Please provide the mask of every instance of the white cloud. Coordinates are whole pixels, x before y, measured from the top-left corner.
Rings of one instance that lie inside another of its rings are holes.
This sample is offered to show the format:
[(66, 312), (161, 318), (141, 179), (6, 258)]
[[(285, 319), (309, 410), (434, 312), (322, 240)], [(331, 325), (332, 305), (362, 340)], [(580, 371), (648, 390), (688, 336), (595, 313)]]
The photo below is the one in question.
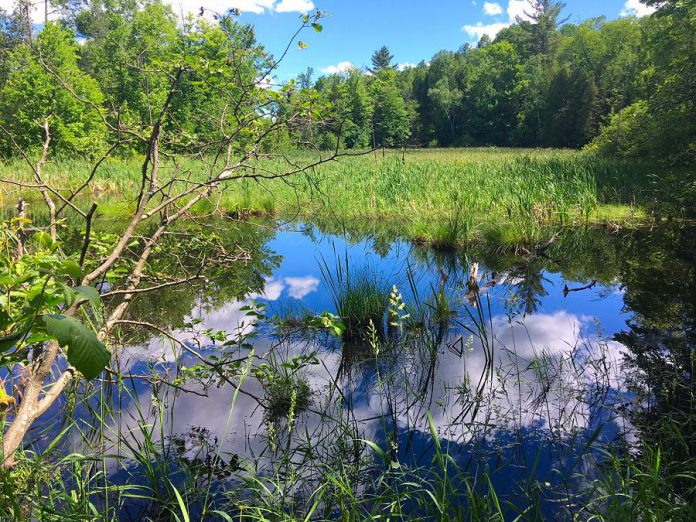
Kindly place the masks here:
[(500, 4), (493, 2), (485, 2), (484, 4), (483, 11), (486, 15), (490, 16), (494, 16), (502, 14), (503, 10)]
[(311, 0), (281, 0), (279, 4), (275, 8), (276, 11), (281, 13), (294, 12), (305, 13), (311, 10), (315, 7)]
[(288, 286), (288, 295), (295, 299), (301, 299), (314, 292), (317, 290), (320, 282), (319, 279), (310, 275), (309, 276), (299, 277), (287, 277), (283, 280)]
[(284, 283), (271, 278), (267, 278), (265, 284), (264, 290), (260, 293), (252, 293), (248, 295), (248, 299), (264, 299), (270, 301), (275, 301), (279, 299), (285, 287)]
[(321, 72), (327, 74), (340, 74), (345, 73), (357, 67), (350, 62), (344, 61), (337, 64), (328, 66), (321, 69)]
[(656, 11), (656, 8), (653, 6), (648, 6), (641, 3), (640, 0), (626, 0), (626, 1), (620, 15), (624, 17), (630, 16), (634, 16), (639, 18), (650, 15)]
[(508, 23), (497, 23), (489, 24), (485, 25), (480, 22), (475, 25), (466, 25), (461, 29), (472, 37), (474, 37), (478, 40), (484, 35), (488, 35), (492, 39), (503, 29), (511, 25)]
[(407, 69), (414, 68), (417, 66), (413, 63), (405, 62), (397, 65), (397, 69), (400, 71), (403, 71)]
[[(462, 27), (462, 31), (466, 32), (471, 38), (479, 40), (483, 35), (487, 35), (492, 39), (503, 29), (508, 27), (516, 22), (518, 17), (522, 19), (529, 19), (526, 13), (530, 8), (529, 0), (509, 0), (506, 11), (508, 18), (508, 22), (502, 22), (487, 24), (479, 22), (474, 25), (469, 24)], [(486, 2), (484, 5), (484, 13), (488, 15), (498, 14), (502, 14), (502, 7), (497, 3), (492, 3)]]
[(507, 12), (511, 24), (515, 22), (517, 17), (524, 19), (529, 19), (526, 13), (530, 10), (530, 5), (528, 0), (510, 0), (508, 5)]

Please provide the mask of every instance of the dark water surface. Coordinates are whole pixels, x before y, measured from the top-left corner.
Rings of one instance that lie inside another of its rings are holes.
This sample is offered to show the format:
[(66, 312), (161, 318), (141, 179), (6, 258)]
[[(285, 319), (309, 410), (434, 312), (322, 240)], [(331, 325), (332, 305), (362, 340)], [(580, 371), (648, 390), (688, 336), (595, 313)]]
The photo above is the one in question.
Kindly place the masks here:
[[(250, 251), (251, 260), (234, 273), (222, 274), (204, 285), (143, 296), (131, 311), (131, 317), (173, 329), (179, 339), (205, 357), (235, 350), (241, 360), (253, 349), (210, 342), (215, 330), (250, 333), (256, 363), (278, 368), (295, 356), (306, 355), (299, 368), (285, 368), (299, 392), (300, 380), (312, 391), (291, 416), (269, 411), (269, 390), (251, 371), (238, 390), (228, 382), (204, 387), (188, 372), (199, 362), (194, 355), (162, 337), (147, 337), (142, 331), (124, 332), (124, 346), (118, 349), (114, 366), (138, 376), (165, 375), (179, 384), (177, 388), (136, 378), (120, 387), (103, 386), (73, 411), (81, 430), (72, 430), (64, 442), (71, 452), (122, 455), (106, 469), (115, 483), (147, 485), (149, 478), (133, 454), (150, 437), (171, 459), (173, 481), (221, 456), (215, 468), (220, 495), (252, 469), (258, 477), (285, 477), (293, 469), (292, 496), (307, 497), (336, 462), (367, 462), (355, 476), (356, 492), (374, 490), (374, 470), (385, 464), (418, 477), (432, 469), (437, 442), (459, 468), (479, 477), (488, 474), (499, 498), (523, 509), (532, 505), (548, 518), (569, 518), (568, 504), (588, 496), (605, 448), (637, 452), (655, 433), (654, 427), (676, 415), (677, 407), (665, 389), (665, 381), (690, 387), (696, 294), (694, 229), (615, 231), (597, 229), (567, 230), (546, 248), (508, 252), (482, 246), (448, 253), (393, 239), (378, 230), (327, 233), (312, 225), (242, 226), (237, 243)], [(395, 284), (410, 315), (399, 328), (378, 328), (372, 343), (364, 338), (348, 343), (324, 333), (302, 328), (302, 316), (337, 311), (325, 277), (346, 261), (352, 273), (366, 273), (389, 290)], [(467, 285), (472, 263), (479, 263), (479, 294), (472, 294)], [(147, 502), (134, 502), (124, 508), (124, 519), (147, 512)], [(244, 307), (262, 302), (267, 319), (256, 323)], [(385, 452), (388, 464), (360, 440), (371, 440)], [(108, 428), (94, 429), (103, 414)], [(61, 408), (51, 422), (66, 415)]]

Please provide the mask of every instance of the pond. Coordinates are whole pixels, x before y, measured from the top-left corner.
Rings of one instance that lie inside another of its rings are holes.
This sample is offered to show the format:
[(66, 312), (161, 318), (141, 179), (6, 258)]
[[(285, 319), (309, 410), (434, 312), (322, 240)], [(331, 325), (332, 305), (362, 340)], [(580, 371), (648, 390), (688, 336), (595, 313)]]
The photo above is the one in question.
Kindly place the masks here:
[[(121, 500), (124, 520), (145, 517), (159, 483), (165, 479), (190, 492), (200, 488), (199, 503), (227, 502), (239, 507), (247, 495), (264, 496), (248, 492), (250, 477), (279, 494), (287, 513), (305, 513), (315, 501), (318, 516), (325, 505), (317, 491), (347, 483), (366, 513), (387, 510), (399, 476), (402, 490), (441, 486), (463, 506), (477, 498), (497, 499), (505, 516), (584, 518), (580, 506), (599, 496), (606, 455), (638, 455), (659, 436), (658, 426), (691, 414), (693, 353), (696, 254), (694, 229), (669, 227), (652, 230), (569, 229), (538, 249), (510, 251), (483, 245), (455, 251), (440, 251), (398, 239), (398, 233), (377, 227), (348, 231), (327, 224), (263, 223), (229, 224), (234, 244), (250, 254), (234, 273), (219, 274), (203, 283), (142, 295), (131, 310), (129, 318), (174, 332), (173, 338), (148, 328), (124, 328), (112, 367), (133, 378), (82, 387), (78, 398), (62, 403), (33, 430), (37, 449), (67, 424), (72, 426), (60, 442), (65, 452), (109, 457), (102, 470), (111, 483), (136, 488), (145, 498)], [(429, 514), (418, 495), (403, 494), (399, 507), (401, 513)], [(687, 449), (694, 441), (692, 424), (679, 423)], [(333, 504), (321, 516), (337, 518), (344, 509)]]

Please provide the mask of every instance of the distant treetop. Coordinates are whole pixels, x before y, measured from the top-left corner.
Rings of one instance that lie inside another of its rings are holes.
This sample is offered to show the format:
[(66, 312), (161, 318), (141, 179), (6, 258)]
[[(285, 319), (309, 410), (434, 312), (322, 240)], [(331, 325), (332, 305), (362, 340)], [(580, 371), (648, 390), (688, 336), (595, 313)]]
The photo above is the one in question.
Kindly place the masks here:
[(375, 73), (383, 69), (391, 68), (392, 69), (396, 69), (396, 65), (392, 65), (393, 56), (389, 50), (386, 46), (382, 46), (381, 48), (374, 52), (371, 59), (372, 65), (371, 72)]

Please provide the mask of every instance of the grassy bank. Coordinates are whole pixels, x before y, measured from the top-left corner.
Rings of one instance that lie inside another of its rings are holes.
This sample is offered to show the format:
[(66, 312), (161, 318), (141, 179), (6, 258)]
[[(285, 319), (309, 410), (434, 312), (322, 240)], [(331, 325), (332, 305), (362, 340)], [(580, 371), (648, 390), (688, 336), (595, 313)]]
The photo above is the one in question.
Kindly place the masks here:
[[(225, 191), (194, 209), (200, 215), (218, 211), (241, 216), (256, 214), (341, 221), (368, 220), (398, 221), (405, 237), (443, 247), (456, 246), (478, 238), (504, 244), (527, 243), (543, 240), (554, 226), (583, 223), (620, 225), (651, 220), (658, 204), (675, 201), (683, 206), (687, 176), (681, 173), (670, 176), (660, 166), (597, 158), (580, 152), (559, 150), (478, 149), (431, 150), (376, 152), (360, 156), (343, 158), (289, 179), (247, 179), (230, 181)], [(81, 199), (85, 206), (96, 200), (101, 216), (116, 217), (125, 215), (133, 208), (135, 192), (139, 186), (140, 159), (110, 159), (98, 171), (91, 190)], [(54, 161), (45, 167), (46, 178), (64, 190), (76, 187), (87, 177), (90, 165), (85, 159)], [(192, 160), (183, 164), (165, 166), (164, 176), (199, 179), (211, 168), (205, 160)], [(286, 171), (289, 167), (286, 159), (260, 161), (248, 174), (265, 174)], [(27, 168), (18, 162), (0, 163), (0, 176), (5, 179), (27, 179)], [(20, 195), (29, 196), (27, 189), (4, 187), (0, 207), (14, 205)], [(292, 160), (298, 163), (314, 160), (309, 154), (298, 154)], [(34, 208), (42, 206), (37, 193)]]

